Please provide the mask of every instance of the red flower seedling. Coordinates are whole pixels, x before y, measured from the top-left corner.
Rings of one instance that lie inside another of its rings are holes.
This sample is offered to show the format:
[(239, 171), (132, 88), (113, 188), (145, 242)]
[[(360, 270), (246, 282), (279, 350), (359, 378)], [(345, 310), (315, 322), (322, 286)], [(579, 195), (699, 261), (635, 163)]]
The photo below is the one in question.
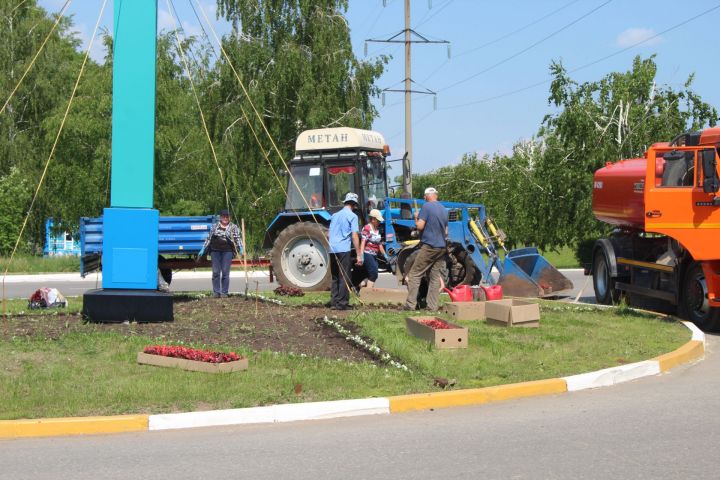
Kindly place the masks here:
[(148, 346), (144, 348), (144, 353), (154, 355), (170, 357), (212, 363), (226, 363), (240, 360), (242, 358), (234, 352), (227, 353), (201, 350), (180, 346), (153, 345), (155, 346)]

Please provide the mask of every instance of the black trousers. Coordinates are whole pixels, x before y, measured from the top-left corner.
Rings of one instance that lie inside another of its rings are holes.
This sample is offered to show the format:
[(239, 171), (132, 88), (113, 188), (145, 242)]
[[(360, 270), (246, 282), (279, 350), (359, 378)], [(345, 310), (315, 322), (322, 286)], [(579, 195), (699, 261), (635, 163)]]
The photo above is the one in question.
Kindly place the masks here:
[(331, 267), (331, 306), (336, 307), (345, 307), (349, 305), (350, 293), (348, 287), (351, 280), (351, 252), (345, 252), (341, 253), (330, 253)]

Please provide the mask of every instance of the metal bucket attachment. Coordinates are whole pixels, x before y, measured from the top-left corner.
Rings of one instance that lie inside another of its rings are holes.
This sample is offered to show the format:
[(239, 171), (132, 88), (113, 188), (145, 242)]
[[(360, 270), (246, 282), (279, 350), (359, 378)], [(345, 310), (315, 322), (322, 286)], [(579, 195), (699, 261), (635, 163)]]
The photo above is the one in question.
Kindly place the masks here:
[(574, 288), (572, 282), (547, 261), (534, 246), (510, 251), (505, 255), (502, 271), (497, 283), (502, 286), (504, 295), (522, 297), (539, 297), (553, 295), (561, 291)]

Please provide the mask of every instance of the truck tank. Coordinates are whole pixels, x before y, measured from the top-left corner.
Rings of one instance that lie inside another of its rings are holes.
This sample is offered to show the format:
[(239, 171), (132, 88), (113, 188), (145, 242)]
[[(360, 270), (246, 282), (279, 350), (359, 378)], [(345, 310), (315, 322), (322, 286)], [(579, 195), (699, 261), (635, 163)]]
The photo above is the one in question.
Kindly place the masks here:
[(647, 165), (647, 158), (635, 158), (608, 164), (595, 172), (593, 185), (592, 206), (593, 213), (598, 220), (621, 227), (633, 229), (643, 229), (645, 224), (644, 193), (644, 187)]

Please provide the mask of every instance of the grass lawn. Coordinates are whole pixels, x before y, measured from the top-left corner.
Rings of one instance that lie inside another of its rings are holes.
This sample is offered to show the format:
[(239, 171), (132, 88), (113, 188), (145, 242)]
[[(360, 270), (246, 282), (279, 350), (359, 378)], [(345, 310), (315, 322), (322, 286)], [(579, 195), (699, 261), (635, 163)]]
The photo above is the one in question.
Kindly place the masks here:
[(7, 267), (9, 273), (46, 273), (69, 272), (79, 272), (80, 268), (80, 262), (79, 257), (73, 256), (59, 256), (47, 257), (26, 255), (24, 256), (15, 256), (11, 263), (7, 257), (0, 257), (0, 274), (4, 273)]
[[(159, 413), (391, 395), (439, 390), (433, 383), (434, 376), (457, 380), (454, 388), (479, 387), (562, 376), (647, 359), (672, 350), (689, 340), (690, 334), (682, 325), (657, 316), (620, 309), (601, 310), (543, 301), (541, 327), (536, 329), (489, 327), (483, 322), (459, 322), (469, 328), (469, 348), (461, 350), (437, 350), (406, 332), (404, 320), (408, 312), (383, 310), (354, 311), (340, 322), (355, 327), (360, 335), (371, 338), (377, 345), (410, 368), (410, 372), (367, 361), (350, 362), (303, 356), (286, 352), (252, 351), (242, 345), (205, 345), (198, 343), (191, 346), (241, 353), (250, 357), (250, 370), (217, 375), (140, 365), (136, 364), (136, 355), (146, 344), (173, 343), (171, 338), (153, 338), (137, 335), (105, 331), (91, 324), (53, 340), (39, 337), (0, 337), (0, 357), (4, 358), (0, 371), (0, 419), (32, 418), (131, 413)], [(327, 292), (296, 298), (281, 297), (296, 304), (328, 301)], [(296, 384), (301, 384), (301, 393), (295, 394)]]
[(575, 257), (575, 254), (573, 249), (569, 247), (562, 247), (558, 252), (552, 251), (542, 252), (542, 255), (547, 259), (550, 264), (559, 269), (562, 268), (581, 268), (582, 266)]

